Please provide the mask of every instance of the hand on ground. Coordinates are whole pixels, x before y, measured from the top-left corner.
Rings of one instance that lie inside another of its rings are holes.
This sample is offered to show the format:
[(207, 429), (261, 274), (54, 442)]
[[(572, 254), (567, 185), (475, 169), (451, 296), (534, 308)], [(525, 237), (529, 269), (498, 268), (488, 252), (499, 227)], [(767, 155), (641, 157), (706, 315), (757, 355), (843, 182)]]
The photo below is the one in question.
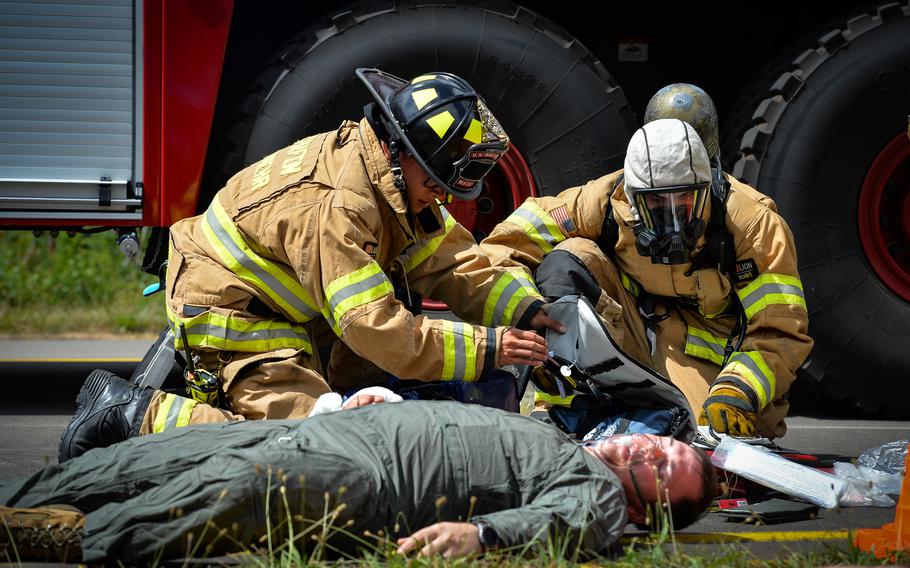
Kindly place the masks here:
[(483, 551), (479, 538), (479, 532), (477, 527), (471, 523), (459, 522), (440, 522), (421, 529), (407, 537), (399, 539), (397, 552), (405, 555), (417, 550), (420, 546), (418, 556), (423, 557), (441, 555), (445, 558), (453, 558), (478, 554)]

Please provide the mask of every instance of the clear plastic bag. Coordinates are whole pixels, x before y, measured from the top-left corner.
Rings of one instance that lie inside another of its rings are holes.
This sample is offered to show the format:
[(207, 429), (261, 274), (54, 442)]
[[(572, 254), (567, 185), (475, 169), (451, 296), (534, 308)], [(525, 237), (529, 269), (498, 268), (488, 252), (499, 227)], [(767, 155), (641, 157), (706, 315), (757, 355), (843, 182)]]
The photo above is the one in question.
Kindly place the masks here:
[(834, 466), (834, 475), (845, 482), (844, 488), (838, 496), (838, 505), (845, 506), (891, 507), (895, 505), (895, 501), (886, 495), (899, 493), (903, 476), (838, 461)]
[(910, 440), (903, 439), (881, 445), (864, 451), (856, 460), (857, 465), (863, 466), (875, 470), (882, 471), (887, 473), (903, 475), (908, 451), (908, 443)]

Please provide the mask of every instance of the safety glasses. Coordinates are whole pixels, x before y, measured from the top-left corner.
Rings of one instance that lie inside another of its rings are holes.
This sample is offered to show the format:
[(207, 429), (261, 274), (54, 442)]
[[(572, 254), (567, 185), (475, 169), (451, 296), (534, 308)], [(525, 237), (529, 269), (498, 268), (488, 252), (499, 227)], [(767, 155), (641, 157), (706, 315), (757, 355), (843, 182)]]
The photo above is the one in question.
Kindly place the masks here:
[(635, 446), (635, 451), (630, 455), (627, 467), (630, 479), (640, 506), (645, 507), (649, 505), (649, 501), (645, 500), (635, 472), (642, 469), (640, 466), (647, 465), (648, 475), (654, 476), (657, 494), (660, 495), (662, 485), (666, 482), (668, 460), (663, 445), (642, 435), (641, 443)]

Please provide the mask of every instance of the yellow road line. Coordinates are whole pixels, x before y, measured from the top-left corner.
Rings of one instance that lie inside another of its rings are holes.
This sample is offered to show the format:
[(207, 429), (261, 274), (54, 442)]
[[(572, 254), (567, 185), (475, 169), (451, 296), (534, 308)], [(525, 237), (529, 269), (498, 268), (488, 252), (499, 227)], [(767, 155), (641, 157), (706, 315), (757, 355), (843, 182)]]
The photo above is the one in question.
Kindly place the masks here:
[(32, 358), (0, 358), (0, 363), (89, 363), (93, 362), (104, 363), (137, 363), (142, 360), (139, 358), (91, 358), (46, 358), (42, 359)]
[[(679, 533), (675, 534), (675, 540), (680, 543), (701, 544), (744, 542), (796, 541), (807, 540), (827, 540), (848, 539), (849, 531), (843, 531), (782, 531), (760, 532), (729, 532), (707, 533)], [(624, 544), (628, 544), (634, 538), (626, 536), (621, 539)]]

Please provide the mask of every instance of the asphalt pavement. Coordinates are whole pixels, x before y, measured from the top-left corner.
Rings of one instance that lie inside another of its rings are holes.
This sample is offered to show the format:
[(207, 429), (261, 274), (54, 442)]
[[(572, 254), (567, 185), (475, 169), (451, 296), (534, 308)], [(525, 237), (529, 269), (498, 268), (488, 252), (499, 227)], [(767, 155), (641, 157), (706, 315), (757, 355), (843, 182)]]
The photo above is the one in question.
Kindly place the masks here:
[[(105, 368), (127, 377), (154, 339), (93, 341), (88, 340), (36, 341), (0, 339), (0, 385), (3, 393), (0, 397), (0, 480), (31, 474), (47, 464), (55, 463), (58, 440), (74, 409), (74, 400), (83, 379), (93, 368)], [(846, 546), (847, 532), (864, 527), (877, 527), (894, 520), (895, 508), (848, 508), (821, 511), (817, 518), (764, 526), (726, 521), (717, 514), (710, 514), (691, 527), (678, 533), (679, 546), (716, 553), (730, 542), (742, 542), (759, 558), (781, 557), (795, 551), (803, 552), (831, 545)], [(856, 456), (864, 450), (891, 441), (910, 437), (910, 422), (878, 420), (853, 416), (833, 416), (811, 396), (797, 397), (788, 422), (788, 434), (778, 441), (781, 446), (817, 454), (832, 454), (848, 457)], [(641, 534), (631, 527), (626, 534)]]

